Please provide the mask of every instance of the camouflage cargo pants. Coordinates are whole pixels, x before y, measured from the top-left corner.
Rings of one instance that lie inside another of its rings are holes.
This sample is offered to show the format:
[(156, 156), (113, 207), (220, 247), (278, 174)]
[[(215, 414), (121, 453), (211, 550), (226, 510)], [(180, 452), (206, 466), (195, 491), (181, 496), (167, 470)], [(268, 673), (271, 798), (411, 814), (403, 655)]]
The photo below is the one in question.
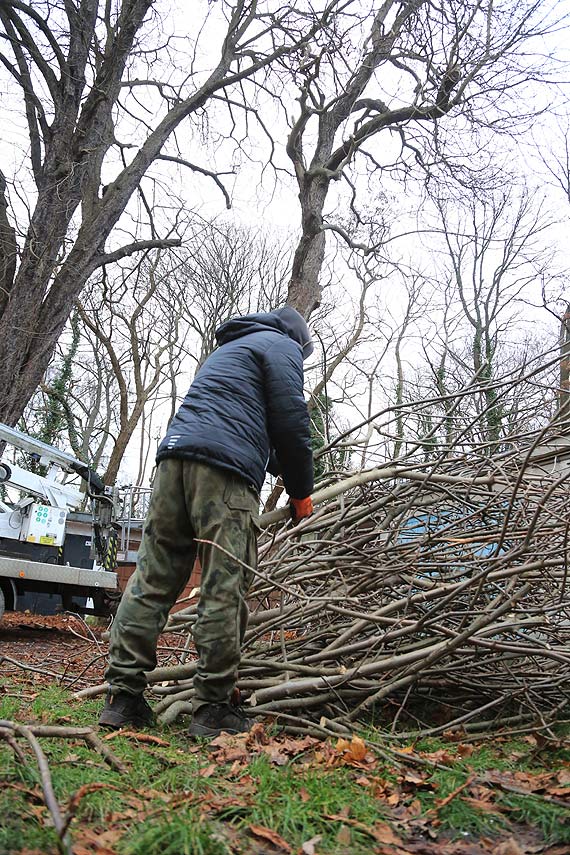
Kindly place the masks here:
[[(199, 656), (198, 669), (194, 681), (196, 695), (193, 705), (195, 709), (204, 703), (222, 703), (228, 700), (235, 685), (242, 641), (247, 624), (248, 610), (245, 598), (254, 575), (238, 562), (256, 567), (257, 551), (255, 519), (260, 508), (256, 491), (237, 475), (205, 464), (172, 458), (159, 462), (135, 572), (129, 582), (120, 603), (111, 632), (109, 665), (105, 676), (114, 691), (141, 693), (146, 685), (145, 673), (156, 667), (156, 645), (171, 608), (187, 583), (197, 554), (202, 568), (201, 593), (193, 635)], [(229, 555), (214, 546), (195, 542), (196, 538), (210, 541), (227, 551)]]

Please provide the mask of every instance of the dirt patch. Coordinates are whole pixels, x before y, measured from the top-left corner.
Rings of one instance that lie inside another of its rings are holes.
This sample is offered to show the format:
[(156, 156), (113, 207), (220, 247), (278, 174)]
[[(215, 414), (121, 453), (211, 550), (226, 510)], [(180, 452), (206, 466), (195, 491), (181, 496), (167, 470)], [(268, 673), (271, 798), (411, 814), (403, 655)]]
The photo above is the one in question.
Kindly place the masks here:
[[(67, 614), (45, 616), (14, 612), (5, 615), (0, 626), (0, 676), (9, 676), (16, 681), (29, 681), (31, 674), (35, 683), (44, 686), (54, 682), (78, 689), (103, 680), (108, 650), (107, 625), (89, 625), (78, 616)], [(183, 655), (186, 637), (173, 633), (167, 633), (160, 637), (157, 652), (159, 665), (174, 665), (179, 663)], [(193, 648), (189, 651), (189, 658), (193, 659), (195, 655)]]

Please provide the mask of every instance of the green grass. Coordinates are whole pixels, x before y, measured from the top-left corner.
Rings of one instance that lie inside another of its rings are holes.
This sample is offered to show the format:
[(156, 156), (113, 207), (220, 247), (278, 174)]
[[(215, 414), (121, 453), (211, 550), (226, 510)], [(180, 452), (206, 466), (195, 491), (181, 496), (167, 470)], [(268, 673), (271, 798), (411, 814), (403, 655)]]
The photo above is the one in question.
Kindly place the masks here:
[(125, 855), (174, 855), (230, 855), (234, 852), (222, 833), (216, 830), (212, 823), (204, 820), (196, 810), (185, 809), (159, 820), (148, 821), (135, 831), (121, 851)]
[[(256, 799), (250, 810), (239, 814), (241, 822), (278, 829), (280, 834), (295, 847), (301, 847), (303, 842), (319, 835), (323, 838), (318, 847), (324, 852), (333, 852), (337, 833), (342, 822), (328, 819), (329, 815), (339, 815), (344, 810), (350, 809), (350, 816), (369, 826), (384, 818), (386, 810), (367, 789), (355, 783), (354, 771), (348, 768), (325, 770), (305, 765), (292, 764), (279, 770), (272, 766), (266, 757), (259, 757), (250, 764), (248, 773), (254, 780), (256, 787)], [(370, 851), (370, 838), (361, 832), (355, 830), (353, 834), (353, 852)]]
[[(423, 769), (423, 782), (406, 781), (404, 771), (380, 759), (369, 769), (328, 763), (306, 752), (280, 767), (263, 754), (250, 756), (249, 762), (233, 768), (230, 762), (211, 769), (212, 755), (206, 744), (191, 752), (182, 725), (152, 731), (169, 742), (168, 746), (140, 744), (118, 735), (107, 743), (129, 768), (128, 775), (120, 775), (82, 741), (55, 739), (40, 740), (49, 762), (56, 796), (64, 809), (70, 796), (83, 785), (96, 782), (105, 786), (84, 796), (71, 823), (71, 839), (81, 843), (85, 830), (104, 844), (120, 855), (228, 855), (237, 849), (244, 854), (261, 849), (253, 845), (250, 826), (263, 826), (279, 834), (298, 853), (306, 840), (320, 836), (318, 851), (324, 855), (339, 855), (348, 851), (357, 855), (370, 852), (375, 843), (366, 830), (393, 818), (385, 793), (399, 793), (399, 811), (420, 805), (421, 815), (438, 821), (433, 829), (463, 836), (497, 835), (508, 832), (512, 823), (538, 828), (548, 842), (570, 843), (570, 829), (564, 808), (537, 796), (494, 791), (493, 810), (482, 810), (462, 798), (463, 790), (443, 806), (440, 802), (464, 784), (468, 777), (494, 770), (507, 774), (519, 769), (529, 774), (567, 767), (570, 752), (562, 742), (552, 750), (524, 740), (484, 742), (468, 756), (461, 756), (457, 743), (438, 739), (416, 741), (415, 750), (421, 753), (445, 752), (449, 770)], [(57, 840), (41, 797), (39, 772), (28, 748), (21, 742), (29, 762), (24, 766), (16, 762), (10, 748), (0, 740), (0, 855), (14, 855), (25, 848), (57, 855)], [(21, 699), (0, 695), (0, 718), (77, 726), (95, 723), (103, 701), (73, 702), (68, 691), (55, 686), (35, 692), (27, 687)], [(382, 744), (382, 733), (368, 728), (365, 736)], [(111, 831), (116, 837), (105, 842), (104, 835)], [(263, 851), (273, 851), (270, 843), (265, 842)]]
[(509, 810), (509, 815), (513, 821), (539, 829), (547, 841), (559, 843), (570, 843), (570, 809), (554, 804), (550, 804), (539, 798), (531, 798), (514, 794), (504, 794), (501, 798), (501, 804)]

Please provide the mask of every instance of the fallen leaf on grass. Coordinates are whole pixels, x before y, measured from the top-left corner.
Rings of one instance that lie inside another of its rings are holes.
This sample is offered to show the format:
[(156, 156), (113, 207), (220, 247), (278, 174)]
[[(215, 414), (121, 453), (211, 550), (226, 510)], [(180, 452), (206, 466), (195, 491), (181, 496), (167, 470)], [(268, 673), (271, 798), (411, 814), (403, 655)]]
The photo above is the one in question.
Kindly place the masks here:
[(108, 848), (97, 845), (87, 847), (81, 844), (74, 843), (73, 850), (74, 855), (116, 855), (116, 851)]
[(68, 803), (67, 812), (69, 816), (73, 816), (75, 813), (82, 799), (88, 794), (102, 789), (120, 792), (120, 788), (103, 782), (93, 782), (82, 785), (71, 796)]
[(116, 855), (116, 850), (115, 846), (125, 832), (124, 828), (120, 830), (112, 829), (102, 832), (96, 831), (87, 827), (82, 827), (78, 830), (76, 839), (73, 845), (73, 851), (74, 855)]
[(250, 751), (246, 745), (247, 734), (241, 734), (233, 735), (223, 732), (209, 743), (208, 750), (212, 753), (214, 758), (218, 764), (233, 763), (237, 761), (244, 761), (248, 759), (250, 755)]
[(433, 763), (449, 766), (455, 764), (457, 761), (457, 756), (444, 749), (440, 749), (433, 752), (418, 752), (421, 757)]
[(497, 806), (488, 801), (474, 797), (464, 796), (459, 797), (467, 804), (475, 809), (498, 814), (502, 813)]
[(570, 788), (566, 786), (564, 787), (551, 787), (547, 788), (546, 793), (552, 796), (557, 796), (569, 799), (570, 801)]
[(289, 755), (282, 752), (280, 744), (270, 744), (263, 747), (263, 751), (269, 759), (272, 764), (280, 766), (283, 766), (289, 763), (290, 759)]
[(498, 844), (492, 851), (492, 855), (524, 855), (524, 852), (514, 838), (512, 837)]
[(317, 855), (315, 846), (321, 841), (322, 837), (320, 834), (303, 843), (302, 847), (302, 851), (303, 855)]
[(405, 846), (402, 840), (387, 823), (377, 823), (373, 826), (367, 826), (366, 824), (339, 814), (333, 814), (331, 815), (325, 815), (325, 818), (333, 821), (337, 821), (355, 828), (363, 832), (381, 844), (395, 846)]
[(456, 744), (456, 749), (461, 758), (466, 758), (470, 757), (473, 753), (475, 749), (473, 745), (466, 744), (462, 743)]
[(231, 763), (238, 761), (247, 762), (252, 755), (266, 754), (272, 764), (283, 766), (287, 764), (290, 759), (299, 756), (320, 742), (315, 737), (307, 737), (296, 739), (281, 736), (270, 738), (261, 723), (256, 723), (248, 733), (240, 734), (233, 734), (222, 733), (209, 743), (209, 748), (218, 764)]
[(249, 831), (255, 836), (266, 840), (273, 844), (276, 847), (286, 852), (292, 852), (291, 846), (278, 834), (270, 829), (261, 826), (249, 825)]
[(107, 741), (120, 736), (121, 737), (130, 738), (140, 742), (152, 744), (164, 747), (169, 747), (171, 743), (151, 734), (140, 733), (135, 731), (125, 730), (118, 730), (104, 736), (104, 740)]
[(418, 772), (412, 769), (408, 769), (405, 773), (403, 777), (403, 781), (416, 785), (425, 785), (430, 786), (429, 782), (427, 782), (425, 774)]
[(351, 740), (349, 741), (343, 738), (339, 738), (336, 745), (336, 751), (346, 757), (358, 762), (362, 762), (368, 753), (367, 747), (364, 741), (358, 736), (353, 736)]
[(33, 790), (17, 782), (3, 781), (1, 786), (4, 788), (10, 788), (22, 793), (43, 805), (43, 796), (41, 790), (37, 787)]
[(440, 799), (436, 799), (433, 807), (426, 813), (436, 812), (446, 806), (464, 790), (468, 788), (473, 782), (475, 776), (471, 775), (461, 784), (445, 797)]
[(216, 770), (218, 768), (216, 764), (210, 764), (209, 766), (202, 768), (199, 772), (199, 776), (203, 778), (208, 778), (215, 774)]
[(341, 825), (336, 837), (336, 842), (343, 846), (350, 846), (352, 841), (352, 837), (350, 829), (348, 826), (343, 824)]

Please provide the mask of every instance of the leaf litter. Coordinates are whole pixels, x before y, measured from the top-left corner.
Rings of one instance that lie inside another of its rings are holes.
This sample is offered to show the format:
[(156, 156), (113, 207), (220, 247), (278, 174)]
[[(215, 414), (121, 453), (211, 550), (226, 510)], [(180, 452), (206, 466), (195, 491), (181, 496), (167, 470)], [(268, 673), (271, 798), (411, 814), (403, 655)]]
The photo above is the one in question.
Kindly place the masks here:
[[(234, 735), (223, 734), (206, 745), (189, 744), (186, 751), (176, 740), (130, 730), (107, 735), (105, 742), (122, 736), (134, 748), (152, 747), (154, 753), (169, 756), (168, 765), (183, 765), (191, 754), (199, 763), (183, 792), (164, 792), (159, 789), (132, 787), (132, 779), (117, 775), (123, 789), (102, 822), (80, 820), (79, 810), (95, 791), (120, 789), (108, 783), (85, 783), (68, 794), (67, 809), (73, 837), (74, 855), (117, 855), (117, 848), (132, 829), (148, 821), (189, 807), (197, 811), (201, 822), (236, 817), (242, 833), (239, 852), (265, 852), (313, 855), (334, 851), (323, 843), (323, 833), (307, 835), (305, 840), (292, 839), (286, 830), (248, 819), (255, 805), (258, 783), (250, 773), (250, 766), (261, 758), (277, 773), (294, 764), (301, 771), (334, 776), (337, 770), (349, 776), (354, 785), (367, 793), (377, 807), (377, 819), (365, 821), (348, 803), (340, 813), (323, 811), (320, 818), (325, 827), (333, 828), (338, 852), (351, 852), (355, 834), (369, 841), (370, 851), (380, 855), (569, 855), (570, 843), (547, 843), (539, 834), (521, 825), (514, 826), (500, 797), (504, 791), (570, 806), (570, 761), (562, 760), (557, 769), (530, 770), (519, 768), (498, 768), (476, 773), (468, 766), (477, 749), (456, 739), (445, 748), (421, 752), (414, 743), (398, 751), (398, 758), (410, 758), (410, 764), (390, 767), (361, 736), (324, 740), (309, 735), (297, 736), (273, 732), (257, 722), (249, 733)], [(441, 814), (455, 802), (499, 821), (494, 834), (473, 839), (449, 839), (449, 832), (442, 832)], [(16, 781), (1, 781), (25, 799), (31, 814), (42, 824), (50, 824), (37, 787), (29, 788)], [(439, 768), (453, 769), (460, 776), (453, 787), (444, 792), (433, 771)], [(304, 782), (296, 791), (299, 802), (310, 807), (313, 797)], [(75, 765), (79, 756), (74, 752), (63, 754), (58, 766)], [(530, 751), (544, 751), (540, 741), (526, 740)], [(512, 751), (509, 760), (516, 765), (521, 752)]]

